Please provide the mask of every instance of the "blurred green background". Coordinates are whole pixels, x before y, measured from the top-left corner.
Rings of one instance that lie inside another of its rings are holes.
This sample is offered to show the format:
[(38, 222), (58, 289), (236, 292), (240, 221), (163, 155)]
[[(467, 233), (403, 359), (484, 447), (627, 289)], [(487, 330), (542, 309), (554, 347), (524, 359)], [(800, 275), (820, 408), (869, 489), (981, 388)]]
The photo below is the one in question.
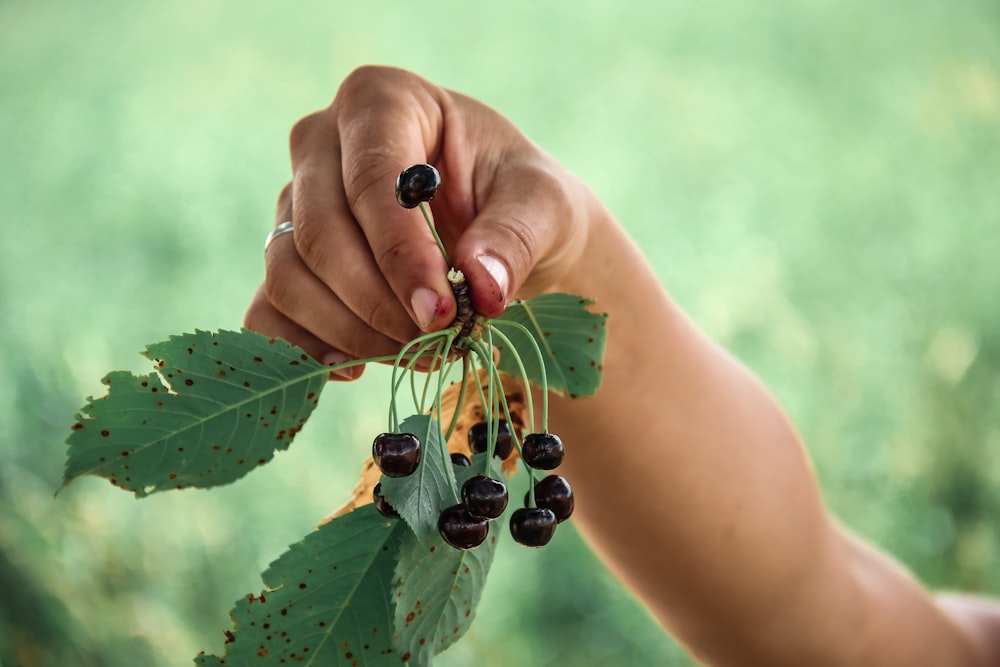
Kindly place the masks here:
[[(260, 571), (344, 498), (383, 416), (386, 388), (376, 371), (355, 385), (334, 387), (292, 449), (235, 486), (164, 494), (138, 501), (96, 478), (80, 480), (56, 497), (71, 417), (109, 369), (147, 370), (137, 351), (173, 332), (239, 326), (251, 292), (262, 277), (262, 245), (278, 191), (288, 177), (287, 134), (295, 119), (329, 103), (341, 79), (359, 64), (382, 63), (403, 66), (494, 105), (592, 185), (650, 255), (667, 287), (699, 323), (760, 375), (791, 413), (807, 441), (830, 506), (847, 524), (896, 555), (931, 586), (1000, 594), (1000, 409), (1000, 6), (993, 0), (937, 1), (666, 2), (422, 3), (268, 2), (0, 1), (0, 314), (0, 666), (179, 666), (200, 650), (220, 651), (232, 602), (260, 586)], [(439, 660), (442, 666), (691, 665), (681, 651), (605, 572), (571, 527), (540, 552), (502, 546), (473, 630)]]

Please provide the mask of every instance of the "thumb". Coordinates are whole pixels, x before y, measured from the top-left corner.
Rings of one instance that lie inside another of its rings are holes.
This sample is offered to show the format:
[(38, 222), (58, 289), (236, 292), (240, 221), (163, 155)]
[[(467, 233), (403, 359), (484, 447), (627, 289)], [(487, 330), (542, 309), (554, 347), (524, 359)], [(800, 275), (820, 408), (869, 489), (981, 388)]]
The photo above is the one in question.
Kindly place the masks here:
[(549, 286), (568, 264), (569, 250), (575, 245), (573, 206), (567, 174), (555, 168), (532, 166), (498, 172), (484, 205), (456, 243), (453, 254), (453, 265), (463, 272), (469, 285), (474, 310), (486, 318), (500, 316), (513, 296), (527, 292), (536, 294)]

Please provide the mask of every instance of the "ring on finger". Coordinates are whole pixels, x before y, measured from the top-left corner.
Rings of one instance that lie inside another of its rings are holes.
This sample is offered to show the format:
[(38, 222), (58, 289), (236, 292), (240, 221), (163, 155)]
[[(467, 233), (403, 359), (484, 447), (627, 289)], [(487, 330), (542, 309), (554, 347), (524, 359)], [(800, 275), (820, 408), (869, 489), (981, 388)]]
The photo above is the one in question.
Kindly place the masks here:
[(284, 234), (293, 232), (293, 223), (290, 221), (285, 221), (274, 227), (268, 234), (265, 240), (264, 247), (265, 252), (272, 242), (278, 237)]

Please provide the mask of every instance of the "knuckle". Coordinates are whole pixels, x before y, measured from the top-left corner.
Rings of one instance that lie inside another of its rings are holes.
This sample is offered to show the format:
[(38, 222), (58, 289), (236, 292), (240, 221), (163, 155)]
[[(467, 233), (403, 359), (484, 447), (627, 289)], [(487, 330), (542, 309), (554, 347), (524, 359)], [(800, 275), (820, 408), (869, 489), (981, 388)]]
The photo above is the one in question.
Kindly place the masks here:
[(414, 244), (413, 239), (408, 236), (402, 235), (394, 235), (382, 240), (382, 243), (375, 252), (375, 261), (382, 270), (384, 275), (390, 276), (393, 268), (405, 265), (407, 256), (413, 252), (414, 248)]
[(351, 71), (343, 80), (338, 90), (334, 103), (335, 105), (344, 100), (369, 99), (372, 94), (378, 94), (382, 91), (390, 91), (404, 83), (406, 79), (415, 76), (405, 71), (392, 67), (368, 64), (360, 66)]
[(394, 299), (383, 295), (380, 297), (370, 298), (360, 306), (362, 319), (370, 326), (377, 331), (387, 331), (391, 329), (391, 324), (394, 314)]
[(264, 292), (269, 303), (277, 310), (286, 316), (295, 311), (296, 303), (296, 292), (291, 286), (290, 281), (286, 279), (284, 272), (269, 269), (265, 277), (264, 284)]
[(537, 235), (532, 225), (523, 218), (517, 217), (509, 219), (509, 231), (514, 242), (514, 247), (510, 249), (511, 253), (518, 258), (517, 266), (511, 268), (515, 271), (524, 267), (530, 267), (533, 263), (537, 245)]
[(292, 128), (289, 135), (289, 149), (294, 163), (299, 156), (303, 155), (311, 144), (318, 130), (326, 123), (325, 112), (319, 111), (308, 115), (302, 118), (295, 123)]
[(346, 157), (344, 165), (344, 186), (349, 206), (356, 211), (364, 207), (366, 200), (376, 195), (381, 196), (385, 194), (377, 191), (378, 187), (393, 179), (398, 171), (389, 149), (372, 147), (352, 154)]
[(295, 226), (293, 237), (296, 251), (302, 260), (313, 273), (319, 276), (326, 276), (325, 271), (329, 263), (329, 254), (323, 242), (324, 233), (326, 228), (326, 222), (322, 217), (306, 211), (296, 211)]
[(569, 212), (573, 207), (573, 196), (564, 180), (543, 166), (534, 180), (535, 187), (539, 190), (537, 194), (553, 208), (555, 213), (560, 214)]
[(389, 69), (383, 66), (373, 65), (362, 65), (354, 69), (346, 76), (342, 82), (338, 93), (338, 97), (344, 96), (349, 97), (357, 90), (365, 90), (370, 88), (373, 83), (379, 81)]

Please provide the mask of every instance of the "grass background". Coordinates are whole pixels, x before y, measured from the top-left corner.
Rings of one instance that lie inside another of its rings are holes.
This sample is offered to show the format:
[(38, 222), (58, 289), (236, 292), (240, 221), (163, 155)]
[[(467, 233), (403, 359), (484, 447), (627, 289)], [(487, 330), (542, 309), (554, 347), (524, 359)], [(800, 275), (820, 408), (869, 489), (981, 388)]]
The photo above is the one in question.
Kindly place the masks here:
[[(262, 276), (261, 248), (278, 190), (288, 177), (286, 136), (295, 119), (330, 102), (340, 80), (357, 65), (375, 62), (405, 67), (492, 104), (593, 186), (648, 253), (666, 286), (700, 324), (762, 377), (791, 413), (807, 441), (830, 507), (850, 526), (894, 554), (931, 586), (999, 594), (1000, 436), (1000, 6), (990, 0), (930, 1), (665, 2), (431, 3), (238, 2), (0, 1), (0, 465), (0, 666), (186, 664), (198, 650), (220, 651), (232, 601), (260, 587), (259, 572), (345, 497), (384, 412), (385, 386), (373, 378), (331, 392), (289, 453), (230, 488), (157, 495), (139, 502), (96, 479), (81, 480), (55, 498), (71, 417), (110, 369), (146, 370), (136, 351), (174, 332), (238, 326), (250, 294)], [(440, 665), (690, 665), (679, 649), (610, 578), (572, 530), (562, 530), (554, 544), (538, 553), (502, 546), (475, 625), (464, 640), (439, 658)]]

